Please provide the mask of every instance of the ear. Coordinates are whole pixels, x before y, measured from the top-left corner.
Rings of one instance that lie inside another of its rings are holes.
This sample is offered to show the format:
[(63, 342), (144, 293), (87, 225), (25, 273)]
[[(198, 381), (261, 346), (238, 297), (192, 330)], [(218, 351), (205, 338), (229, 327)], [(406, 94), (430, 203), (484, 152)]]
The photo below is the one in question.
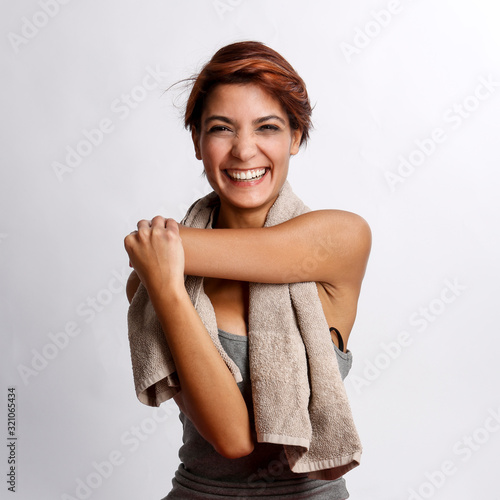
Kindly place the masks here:
[(290, 153), (291, 155), (295, 155), (299, 152), (300, 144), (302, 136), (302, 131), (299, 129), (294, 129), (292, 132), (292, 137), (290, 149)]
[(201, 151), (199, 141), (199, 136), (195, 127), (193, 127), (191, 131), (192, 138), (195, 150), (195, 155), (198, 160), (202, 160)]

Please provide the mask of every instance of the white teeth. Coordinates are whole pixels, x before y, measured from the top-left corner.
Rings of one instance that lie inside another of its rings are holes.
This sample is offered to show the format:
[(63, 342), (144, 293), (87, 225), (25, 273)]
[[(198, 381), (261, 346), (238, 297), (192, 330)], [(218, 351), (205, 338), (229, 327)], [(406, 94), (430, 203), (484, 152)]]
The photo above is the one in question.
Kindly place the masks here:
[(267, 169), (263, 168), (261, 169), (245, 171), (236, 171), (231, 172), (227, 171), (228, 175), (232, 178), (238, 180), (255, 180), (262, 177), (265, 173)]

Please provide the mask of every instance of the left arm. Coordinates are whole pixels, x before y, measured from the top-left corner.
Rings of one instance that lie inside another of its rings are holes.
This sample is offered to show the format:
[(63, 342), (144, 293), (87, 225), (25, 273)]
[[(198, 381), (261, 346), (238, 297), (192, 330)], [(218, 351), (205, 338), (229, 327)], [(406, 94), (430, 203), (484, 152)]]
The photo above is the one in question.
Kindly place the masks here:
[(364, 275), (371, 245), (371, 234), (368, 224), (361, 217), (349, 212), (334, 210), (322, 210), (304, 214), (276, 226), (260, 228), (230, 229), (196, 229), (179, 225), (186, 257), (185, 274), (226, 279), (265, 283), (286, 283), (310, 281), (326, 283), (334, 287), (345, 287), (359, 289)]

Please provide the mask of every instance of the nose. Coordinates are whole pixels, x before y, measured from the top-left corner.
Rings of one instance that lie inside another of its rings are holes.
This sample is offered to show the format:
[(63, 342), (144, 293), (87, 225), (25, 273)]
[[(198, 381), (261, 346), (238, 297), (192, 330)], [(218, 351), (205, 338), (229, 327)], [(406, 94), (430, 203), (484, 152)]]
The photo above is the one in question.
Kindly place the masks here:
[(239, 159), (243, 162), (247, 162), (249, 160), (254, 157), (257, 151), (257, 146), (254, 137), (249, 133), (241, 133), (234, 137), (231, 152), (233, 156)]

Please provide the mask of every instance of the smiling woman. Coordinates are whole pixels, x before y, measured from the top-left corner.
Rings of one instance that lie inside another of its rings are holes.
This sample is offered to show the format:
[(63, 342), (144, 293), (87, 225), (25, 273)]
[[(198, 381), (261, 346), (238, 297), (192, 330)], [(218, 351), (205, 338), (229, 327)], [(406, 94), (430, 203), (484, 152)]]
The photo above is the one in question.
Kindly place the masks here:
[[(181, 411), (184, 434), (179, 454), (181, 461), (167, 499), (246, 498), (262, 496), (285, 498), (346, 499), (348, 495), (342, 475), (359, 464), (361, 449), (342, 384), (353, 358), (345, 348), (356, 316), (357, 303), (372, 240), (365, 220), (354, 214), (337, 210), (309, 211), (293, 193), (287, 181), (290, 157), (297, 154), (309, 135), (311, 108), (303, 81), (284, 58), (260, 42), (239, 42), (220, 49), (195, 79), (186, 109), (185, 123), (191, 132), (197, 159), (201, 160), (213, 193), (193, 204), (182, 224), (159, 216), (150, 221), (142, 220), (124, 242), (133, 270), (128, 283), (130, 337), (136, 389), (142, 402), (157, 405), (172, 395)], [(159, 327), (155, 330), (139, 322), (152, 310)], [(172, 363), (143, 369), (149, 358), (172, 359)], [(153, 344), (148, 356), (136, 351)], [(155, 331), (162, 331), (160, 340), (155, 338)]]

